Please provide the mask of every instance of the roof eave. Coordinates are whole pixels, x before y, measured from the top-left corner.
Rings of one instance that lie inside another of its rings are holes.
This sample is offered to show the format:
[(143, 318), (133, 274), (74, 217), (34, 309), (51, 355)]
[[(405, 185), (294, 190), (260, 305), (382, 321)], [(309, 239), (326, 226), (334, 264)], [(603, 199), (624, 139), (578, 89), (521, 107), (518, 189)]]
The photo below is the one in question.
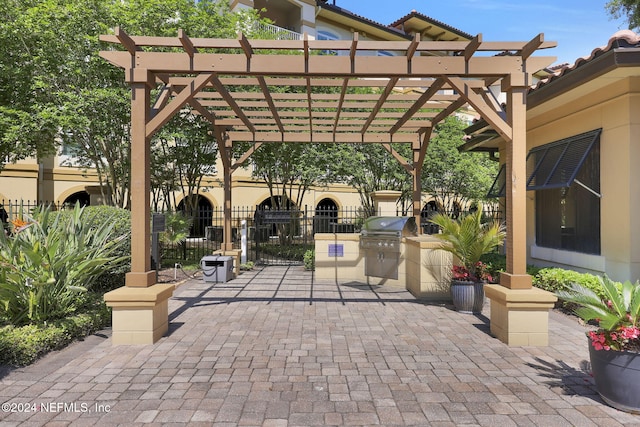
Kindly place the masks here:
[(406, 40), (411, 40), (411, 36), (402, 32), (401, 30), (383, 25), (374, 21), (369, 20), (342, 8), (325, 3), (318, 2), (319, 12), (322, 15), (326, 14), (330, 16), (332, 14), (337, 15), (349, 21), (357, 26), (366, 26), (374, 29), (379, 32)]
[(589, 81), (593, 80), (620, 67), (629, 67), (640, 66), (640, 48), (614, 48), (582, 64), (560, 76), (553, 78), (547, 83), (539, 87), (531, 89), (527, 96), (527, 108), (530, 109), (540, 105), (549, 100), (578, 87)]

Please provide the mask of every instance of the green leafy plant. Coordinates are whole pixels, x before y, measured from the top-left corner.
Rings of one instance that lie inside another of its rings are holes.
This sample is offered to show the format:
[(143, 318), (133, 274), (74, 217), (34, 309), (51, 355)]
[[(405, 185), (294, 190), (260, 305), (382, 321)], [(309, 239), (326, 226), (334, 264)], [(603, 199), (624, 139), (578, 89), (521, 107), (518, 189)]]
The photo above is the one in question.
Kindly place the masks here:
[(192, 220), (184, 215), (182, 212), (177, 212), (173, 213), (169, 213), (165, 214), (165, 231), (160, 234), (160, 238), (163, 243), (172, 244), (179, 244), (185, 242), (189, 235), (190, 228), (192, 224)]
[(576, 305), (575, 314), (586, 322), (595, 321), (598, 325), (598, 329), (587, 333), (591, 340), (591, 343), (596, 350), (625, 350), (640, 351), (640, 282), (633, 283), (626, 281), (619, 286), (606, 276), (598, 277), (604, 295), (603, 299), (591, 289), (574, 283), (568, 289), (559, 291), (555, 294), (561, 299)]
[(506, 234), (504, 226), (499, 221), (483, 222), (482, 206), (478, 206), (477, 211), (462, 215), (460, 219), (455, 219), (441, 213), (433, 216), (430, 221), (441, 228), (441, 233), (433, 235), (447, 243), (442, 248), (457, 257), (470, 280), (476, 281), (482, 279), (478, 274), (478, 268), (481, 257), (485, 254), (490, 252), (502, 244)]
[[(112, 254), (117, 259), (126, 258), (125, 261), (105, 265), (102, 273), (96, 277), (92, 285), (93, 290), (102, 292), (106, 292), (124, 285), (126, 273), (130, 271), (130, 264), (129, 259), (131, 252), (131, 214), (129, 210), (113, 206), (99, 205), (84, 207), (83, 217), (85, 221), (95, 224), (111, 224), (110, 240), (118, 239), (122, 240)], [(73, 214), (74, 210), (65, 210), (54, 213), (61, 217), (60, 220), (67, 223)]]
[(254, 265), (255, 264), (251, 261), (247, 261), (246, 263), (240, 264), (240, 270), (248, 271), (253, 269)]
[(102, 300), (102, 296), (98, 294), (91, 294), (89, 298), (90, 302), (82, 313), (43, 324), (31, 324), (18, 327), (9, 325), (0, 328), (0, 365), (23, 366), (33, 363), (36, 359), (53, 350), (60, 349), (75, 339), (81, 337), (86, 336), (109, 325), (111, 320), (111, 313)]
[(303, 262), (306, 270), (314, 270), (315, 266), (315, 251), (313, 250), (307, 250), (304, 254)]
[(533, 277), (533, 285), (537, 287), (554, 293), (569, 288), (574, 282), (596, 293), (600, 299), (605, 298), (601, 279), (595, 275), (587, 273), (581, 273), (571, 270), (559, 268), (542, 268)]
[(85, 293), (104, 270), (106, 265), (113, 267), (128, 261), (128, 256), (115, 255), (120, 245), (124, 244), (127, 236), (112, 238), (113, 224), (107, 222), (97, 223), (86, 218), (84, 209), (77, 205), (67, 219), (63, 221), (59, 215), (52, 214), (48, 207), (39, 207), (30, 215), (23, 212), (21, 218), (14, 220), (14, 231), (12, 236), (0, 235), (0, 315), (14, 325), (43, 322), (64, 317), (75, 312), (86, 303)]

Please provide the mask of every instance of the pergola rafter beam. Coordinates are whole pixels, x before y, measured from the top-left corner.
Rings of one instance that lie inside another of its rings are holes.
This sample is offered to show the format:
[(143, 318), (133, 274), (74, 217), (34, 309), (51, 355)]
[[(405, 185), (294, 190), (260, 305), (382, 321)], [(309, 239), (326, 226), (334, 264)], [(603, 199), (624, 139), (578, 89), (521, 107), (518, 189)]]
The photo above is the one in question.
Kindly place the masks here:
[(216, 89), (222, 96), (229, 106), (236, 114), (245, 124), (250, 130), (255, 131), (255, 129), (249, 118), (245, 115), (243, 111), (238, 105), (232, 96), (216, 76), (214, 76), (211, 80)]
[(193, 57), (197, 51), (190, 39), (186, 34), (183, 29), (179, 29), (178, 32), (178, 37), (180, 40), (183, 48), (187, 54), (191, 57)]
[(134, 56), (139, 49), (135, 41), (123, 30), (119, 26), (115, 28), (115, 37), (118, 42), (128, 51), (131, 56)]
[(357, 52), (358, 38), (358, 33), (354, 31), (352, 42), (349, 53), (349, 56), (352, 62), (355, 61), (356, 56)]
[[(349, 80), (345, 78), (343, 82), (336, 110), (334, 124), (334, 130), (336, 126), (337, 127), (342, 112), (342, 108), (345, 98), (346, 93), (348, 86)], [(335, 129), (334, 132), (335, 134)]]
[(435, 116), (431, 119), (432, 126), (434, 126), (447, 117), (452, 114), (460, 108), (465, 104), (466, 104), (466, 100), (461, 96), (459, 99), (452, 103), (446, 108), (442, 110)]
[(420, 39), (421, 37), (419, 33), (415, 33), (413, 39), (409, 45), (406, 51), (406, 55), (405, 55), (408, 61), (411, 61), (416, 52), (418, 47), (420, 43)]
[(238, 32), (238, 40), (241, 47), (245, 55), (248, 60), (252, 57), (253, 53), (253, 49), (249, 41), (244, 35), (242, 32)]
[(520, 55), (525, 62), (536, 50), (540, 49), (544, 42), (544, 34), (540, 33), (525, 45), (520, 51)]
[(398, 78), (391, 78), (388, 83), (372, 110), (367, 121), (360, 131), (363, 135), (366, 133), (367, 129), (378, 113), (380, 109), (385, 102), (388, 96), (390, 95), (398, 80)]
[(313, 133), (313, 125), (312, 94), (311, 83), (309, 77), (305, 80), (307, 81), (306, 88), (306, 98), (308, 115), (308, 119), (309, 131)]
[(273, 118), (280, 129), (281, 132), (284, 132), (284, 130), (280, 117), (276, 108), (270, 91), (263, 76), (257, 78), (263, 94), (268, 105)]
[(463, 53), (464, 58), (468, 61), (476, 52), (480, 47), (482, 43), (482, 34), (478, 34), (472, 39), (466, 47)]
[(391, 128), (390, 132), (393, 133), (397, 132), (407, 121), (413, 117), (416, 112), (440, 90), (444, 83), (444, 79), (437, 79), (418, 99), (413, 106), (408, 109), (400, 120)]
[(210, 111), (201, 105), (197, 99), (193, 98), (188, 103), (199, 113), (204, 117), (213, 125), (217, 125), (219, 120), (218, 119), (215, 115), (215, 114)]

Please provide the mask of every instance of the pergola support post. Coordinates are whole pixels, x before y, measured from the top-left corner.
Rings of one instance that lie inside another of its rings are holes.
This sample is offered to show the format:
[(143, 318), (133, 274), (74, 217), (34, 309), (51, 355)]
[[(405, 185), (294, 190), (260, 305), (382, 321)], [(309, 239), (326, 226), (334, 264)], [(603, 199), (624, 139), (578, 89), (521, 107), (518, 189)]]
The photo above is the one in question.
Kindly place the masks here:
[(125, 286), (109, 292), (103, 296), (107, 305), (112, 308), (112, 344), (153, 344), (168, 331), (168, 299), (173, 295), (174, 285), (168, 284), (155, 284), (155, 271), (151, 271), (150, 234), (150, 170), (148, 166), (150, 162), (150, 138), (145, 134), (150, 115), (150, 76), (146, 69), (133, 69), (127, 71), (127, 80), (131, 86), (131, 271), (126, 274)]
[(232, 175), (235, 169), (231, 165), (231, 154), (233, 142), (227, 132), (226, 132), (218, 126), (214, 126), (214, 132), (217, 140), (219, 152), (223, 166), (224, 201), (223, 210), (223, 240), (220, 250), (214, 253), (226, 256), (232, 256), (234, 259), (234, 273), (238, 276), (240, 267), (241, 253), (241, 249), (233, 249), (232, 232)]
[(511, 125), (512, 139), (506, 143), (507, 195), (506, 199), (507, 247), (507, 271), (500, 275), (500, 285), (485, 285), (485, 293), (490, 302), (490, 332), (507, 345), (548, 346), (548, 314), (557, 299), (552, 293), (532, 287), (532, 277), (526, 273), (526, 133), (526, 97), (527, 87), (523, 85), (513, 86), (514, 80), (509, 78), (504, 89), (508, 96), (508, 114), (507, 121)]
[(422, 234), (423, 232), (421, 224), (422, 199), (421, 184), (422, 164), (420, 153), (420, 144), (417, 140), (413, 147), (413, 169), (411, 174), (413, 183), (412, 194), (412, 214), (415, 218), (416, 224), (418, 227), (418, 234)]

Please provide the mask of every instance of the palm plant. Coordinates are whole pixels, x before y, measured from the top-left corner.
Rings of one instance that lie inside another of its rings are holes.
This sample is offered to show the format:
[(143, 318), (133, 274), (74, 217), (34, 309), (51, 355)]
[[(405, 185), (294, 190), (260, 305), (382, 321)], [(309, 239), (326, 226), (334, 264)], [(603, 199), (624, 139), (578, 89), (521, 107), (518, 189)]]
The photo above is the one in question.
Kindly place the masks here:
[(586, 322), (595, 320), (599, 325), (599, 330), (588, 332), (595, 349), (621, 350), (627, 347), (637, 347), (640, 333), (640, 281), (634, 284), (629, 281), (619, 284), (612, 281), (605, 275), (603, 278), (599, 277), (605, 297), (601, 298), (591, 289), (574, 283), (569, 289), (555, 293), (560, 299), (578, 305), (574, 312)]
[(440, 227), (441, 233), (434, 236), (448, 243), (441, 248), (456, 256), (471, 279), (476, 281), (481, 279), (478, 269), (481, 256), (490, 252), (502, 244), (506, 234), (504, 225), (498, 221), (484, 222), (482, 217), (483, 207), (479, 205), (477, 210), (464, 215), (458, 220), (441, 213), (434, 215), (430, 221)]

